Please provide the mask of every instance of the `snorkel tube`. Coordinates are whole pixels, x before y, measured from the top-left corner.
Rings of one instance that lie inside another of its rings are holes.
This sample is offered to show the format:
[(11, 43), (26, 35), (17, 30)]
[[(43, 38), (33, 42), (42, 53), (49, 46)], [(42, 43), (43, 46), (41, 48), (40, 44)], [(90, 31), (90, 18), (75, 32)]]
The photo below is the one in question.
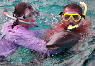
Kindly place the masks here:
[[(82, 21), (84, 18), (82, 16), (82, 19), (78, 24), (73, 26), (71, 25), (68, 26), (67, 30), (72, 31), (74, 29), (79, 27), (82, 23)], [(80, 2), (81, 5), (85, 7), (85, 9), (83, 14), (85, 17), (87, 10), (87, 6), (84, 2)]]
[(84, 2), (80, 2), (81, 5), (85, 7), (85, 9), (83, 15), (86, 15), (87, 10), (87, 6)]
[(78, 24), (73, 26), (71, 25), (68, 26), (67, 30), (71, 31), (75, 29), (76, 28), (78, 28), (82, 23), (82, 19)]
[[(27, 22), (19, 19), (19, 23), (20, 22), (30, 25), (30, 24), (36, 27), (38, 27), (38, 25), (36, 23), (32, 22)], [(8, 14), (8, 12), (4, 12), (4, 16), (5, 15), (10, 18), (14, 20), (18, 19), (14, 17), (13, 17)]]
[(10, 18), (14, 20), (18, 19), (14, 17), (13, 17), (8, 14), (8, 12), (4, 12), (4, 16), (5, 15)]

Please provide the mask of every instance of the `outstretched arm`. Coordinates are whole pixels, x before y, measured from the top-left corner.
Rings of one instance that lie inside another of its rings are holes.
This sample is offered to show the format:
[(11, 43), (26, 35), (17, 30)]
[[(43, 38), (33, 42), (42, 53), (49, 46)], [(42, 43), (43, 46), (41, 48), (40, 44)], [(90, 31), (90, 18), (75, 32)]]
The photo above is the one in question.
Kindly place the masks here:
[(12, 42), (13, 43), (24, 47), (27, 48), (37, 51), (46, 53), (45, 52), (47, 51), (46, 44), (44, 41), (35, 37), (27, 36), (23, 36), (19, 35), (21, 36), (15, 35), (11, 35), (7, 37), (8, 41)]

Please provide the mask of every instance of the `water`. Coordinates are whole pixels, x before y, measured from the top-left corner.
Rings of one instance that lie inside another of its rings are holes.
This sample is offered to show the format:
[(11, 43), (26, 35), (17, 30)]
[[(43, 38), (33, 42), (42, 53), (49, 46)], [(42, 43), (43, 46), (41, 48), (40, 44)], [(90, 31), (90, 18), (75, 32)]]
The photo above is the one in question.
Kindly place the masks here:
[[(94, 66), (95, 58), (94, 59), (95, 55), (95, 50), (94, 52), (95, 44), (95, 36), (91, 36), (93, 37), (87, 39), (86, 41), (81, 43), (73, 47), (72, 48), (71, 50), (67, 49), (60, 53), (56, 55), (48, 56), (45, 55), (45, 54), (33, 51), (30, 50), (23, 47), (19, 47), (17, 51), (5, 59), (9, 60), (7, 61), (9, 62), (0, 63), (1, 64), (0, 66)], [(46, 29), (52, 26), (59, 21), (60, 21), (59, 13), (61, 12), (64, 6), (68, 4), (73, 2), (74, 3), (80, 4), (79, 3), (80, 1), (84, 1), (88, 6), (88, 10), (87, 14), (86, 19), (90, 20), (92, 24), (92, 29), (95, 29), (94, 25), (95, 21), (94, 19), (95, 13), (94, 9), (95, 11), (94, 5), (95, 1), (93, 0), (88, 1), (90, 0), (0, 0), (0, 11), (1, 9), (0, 14), (1, 14), (0, 17), (1, 17), (0, 20), (0, 28), (1, 30), (1, 25), (10, 19), (3, 15), (3, 12), (8, 12), (11, 16), (14, 9), (14, 7), (17, 3), (22, 2), (26, 2), (32, 5), (35, 10), (39, 10), (40, 14), (39, 18), (38, 16), (36, 21), (39, 25), (39, 28), (35, 28), (35, 27), (32, 29), (39, 29), (37, 30)], [(76, 50), (77, 51), (72, 51), (72, 50)], [(84, 10), (84, 7), (83, 8)]]

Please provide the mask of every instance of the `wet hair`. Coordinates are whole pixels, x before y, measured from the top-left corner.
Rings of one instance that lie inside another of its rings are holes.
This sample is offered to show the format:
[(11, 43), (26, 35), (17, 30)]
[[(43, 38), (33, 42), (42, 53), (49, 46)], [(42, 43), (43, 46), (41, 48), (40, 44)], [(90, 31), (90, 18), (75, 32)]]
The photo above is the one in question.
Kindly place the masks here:
[[(63, 10), (64, 12), (66, 8), (74, 9), (78, 9), (81, 16), (85, 19), (85, 17), (86, 16), (82, 15), (82, 8), (78, 5), (74, 3), (73, 3), (66, 5)], [(62, 15), (64, 13), (62, 12), (58, 15)]]
[[(33, 10), (32, 6), (27, 3), (23, 2), (19, 2), (21, 3), (18, 3), (15, 7), (13, 14), (13, 17), (17, 17), (15, 18), (20, 17), (25, 13), (25, 9), (28, 8), (29, 10)], [(13, 23), (12, 28), (17, 25), (18, 25), (18, 19)]]
[(64, 11), (66, 8), (74, 9), (78, 9), (80, 12), (82, 16), (82, 8), (78, 5), (74, 3), (72, 3), (67, 5), (64, 7)]
[[(72, 3), (67, 5), (64, 7), (64, 11), (66, 8), (74, 9), (78, 9), (80, 12), (82, 16), (82, 8), (78, 5), (74, 3)], [(60, 16), (62, 13), (61, 11), (61, 13)]]

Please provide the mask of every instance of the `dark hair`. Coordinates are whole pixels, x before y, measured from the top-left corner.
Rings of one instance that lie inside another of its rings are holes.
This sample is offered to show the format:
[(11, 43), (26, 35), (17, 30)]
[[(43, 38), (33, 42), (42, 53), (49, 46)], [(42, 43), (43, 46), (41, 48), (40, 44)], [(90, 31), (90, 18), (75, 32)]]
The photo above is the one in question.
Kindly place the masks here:
[[(67, 5), (64, 7), (64, 11), (66, 8), (74, 9), (78, 9), (79, 10), (81, 15), (82, 15), (82, 8), (78, 5), (74, 3), (72, 3)], [(64, 12), (62, 12), (58, 15), (60, 15)]]
[(64, 7), (64, 11), (66, 8), (74, 9), (78, 9), (79, 10), (81, 15), (82, 15), (82, 8), (78, 5), (74, 3), (72, 3), (67, 5)]
[[(21, 3), (18, 3), (15, 7), (13, 14), (13, 16), (17, 18), (17, 17), (21, 17), (24, 13), (26, 8), (31, 9), (29, 10), (33, 10), (32, 6), (27, 3), (23, 2), (19, 2)], [(18, 19), (13, 23), (12, 28), (17, 25), (18, 25)]]

